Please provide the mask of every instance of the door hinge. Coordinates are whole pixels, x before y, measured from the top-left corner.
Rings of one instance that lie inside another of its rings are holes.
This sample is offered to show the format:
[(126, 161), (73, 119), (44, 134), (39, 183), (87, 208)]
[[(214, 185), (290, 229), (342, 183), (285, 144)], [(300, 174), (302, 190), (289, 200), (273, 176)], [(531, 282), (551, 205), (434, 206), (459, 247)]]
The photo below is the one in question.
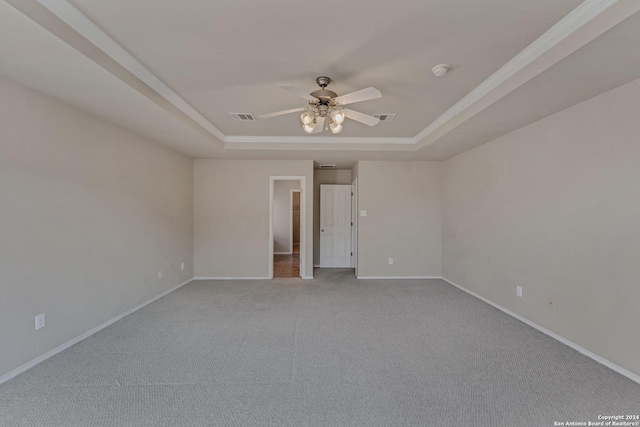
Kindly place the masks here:
[(353, 252), (351, 252), (351, 256), (353, 256)]
[(355, 193), (351, 192), (351, 196), (354, 196), (354, 194)]
[(351, 222), (351, 226), (353, 227), (353, 222)]

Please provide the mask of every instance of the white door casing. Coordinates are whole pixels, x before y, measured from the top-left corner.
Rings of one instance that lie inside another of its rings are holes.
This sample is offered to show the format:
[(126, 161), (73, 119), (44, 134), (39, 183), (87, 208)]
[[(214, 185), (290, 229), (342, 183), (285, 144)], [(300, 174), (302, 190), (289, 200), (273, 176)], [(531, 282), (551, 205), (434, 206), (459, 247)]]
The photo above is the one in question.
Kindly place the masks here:
[(352, 256), (351, 267), (355, 269), (356, 277), (358, 272), (357, 263), (357, 255), (358, 257), (357, 248), (357, 232), (358, 222), (357, 214), (358, 210), (357, 203), (357, 178), (353, 180), (351, 185), (352, 189), (352, 205), (351, 203), (352, 210), (351, 214), (352, 220), (352, 229), (351, 248)]
[(352, 225), (351, 212), (351, 185), (321, 185), (320, 196), (320, 266), (324, 268), (349, 268), (352, 266), (351, 261), (352, 254), (351, 247), (351, 229)]

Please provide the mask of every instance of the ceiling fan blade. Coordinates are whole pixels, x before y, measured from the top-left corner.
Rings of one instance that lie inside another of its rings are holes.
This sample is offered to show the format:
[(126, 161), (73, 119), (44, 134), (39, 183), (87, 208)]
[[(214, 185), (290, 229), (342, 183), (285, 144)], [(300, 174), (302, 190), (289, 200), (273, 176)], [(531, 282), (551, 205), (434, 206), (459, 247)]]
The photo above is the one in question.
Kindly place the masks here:
[(303, 111), (306, 109), (303, 107), (299, 107), (301, 108), (297, 108), (286, 110), (281, 111), (260, 115), (259, 118), (264, 119), (282, 115), (298, 112)]
[(316, 120), (316, 125), (314, 129), (311, 133), (313, 133), (313, 134), (322, 132), (324, 130), (325, 118), (326, 117), (319, 116)]
[(306, 93), (294, 86), (286, 84), (278, 84), (279, 87), (288, 91), (296, 95), (309, 101), (318, 101), (318, 99)]
[(365, 114), (360, 112), (345, 108), (344, 110), (346, 118), (348, 118), (370, 126), (374, 126), (379, 123), (379, 119), (373, 116)]
[(377, 89), (373, 87), (370, 87), (339, 96), (333, 99), (336, 103), (343, 105), (379, 98), (382, 96), (381, 92)]

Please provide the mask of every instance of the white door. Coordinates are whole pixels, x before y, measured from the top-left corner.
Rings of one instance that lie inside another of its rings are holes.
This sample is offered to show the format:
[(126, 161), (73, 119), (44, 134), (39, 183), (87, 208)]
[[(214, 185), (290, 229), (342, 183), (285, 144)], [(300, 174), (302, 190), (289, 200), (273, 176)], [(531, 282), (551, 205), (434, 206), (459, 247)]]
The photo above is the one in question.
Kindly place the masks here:
[(320, 266), (325, 268), (330, 267), (340, 267), (347, 268), (351, 267), (351, 229), (352, 225), (351, 218), (351, 185), (321, 185), (320, 202)]

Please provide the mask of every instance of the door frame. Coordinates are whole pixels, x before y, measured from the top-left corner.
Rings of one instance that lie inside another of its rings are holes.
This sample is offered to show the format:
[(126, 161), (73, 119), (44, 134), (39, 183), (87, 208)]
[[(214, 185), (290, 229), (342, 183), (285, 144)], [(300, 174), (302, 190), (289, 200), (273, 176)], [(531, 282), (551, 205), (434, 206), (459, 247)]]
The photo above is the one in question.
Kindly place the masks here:
[(351, 231), (352, 253), (351, 267), (355, 269), (356, 277), (358, 270), (357, 248), (358, 234), (358, 224), (357, 187), (357, 177), (351, 182), (352, 192), (352, 227)]
[[(270, 176), (269, 185), (269, 255), (268, 279), (273, 279), (274, 247), (274, 231), (273, 227), (274, 215), (274, 189), (275, 181), (300, 181), (300, 272), (300, 277), (305, 279), (306, 263), (306, 185), (306, 176)], [(290, 224), (292, 221), (292, 215), (290, 210)]]
[[(294, 250), (293, 234), (293, 199), (294, 193), (300, 193), (300, 198), (302, 195), (302, 193), (300, 189), (291, 189), (290, 192), (290, 210), (289, 208), (290, 216), (290, 222), (289, 226), (290, 238), (290, 254), (293, 254)], [(300, 209), (300, 217), (302, 212)], [(300, 229), (302, 223), (300, 221)], [(301, 202), (300, 200), (300, 204), (302, 204)], [(301, 243), (300, 241), (300, 245), (301, 247)]]

